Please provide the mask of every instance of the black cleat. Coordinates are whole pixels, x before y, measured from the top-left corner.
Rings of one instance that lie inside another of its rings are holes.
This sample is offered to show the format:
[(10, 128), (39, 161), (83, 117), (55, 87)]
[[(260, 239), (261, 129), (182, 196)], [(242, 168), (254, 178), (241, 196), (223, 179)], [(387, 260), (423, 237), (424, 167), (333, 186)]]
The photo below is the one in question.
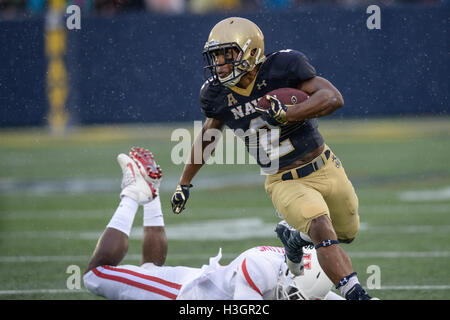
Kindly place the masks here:
[(283, 244), (285, 249), (285, 253), (287, 258), (287, 264), (291, 272), (295, 275), (301, 275), (303, 272), (303, 247), (313, 247), (313, 243), (307, 241), (301, 238), (300, 232), (290, 227), (285, 221), (281, 221), (281, 222), (277, 224), (275, 231), (278, 237)]
[(369, 295), (362, 287), (359, 283), (357, 283), (349, 290), (345, 296), (346, 300), (372, 300), (376, 299), (369, 296)]

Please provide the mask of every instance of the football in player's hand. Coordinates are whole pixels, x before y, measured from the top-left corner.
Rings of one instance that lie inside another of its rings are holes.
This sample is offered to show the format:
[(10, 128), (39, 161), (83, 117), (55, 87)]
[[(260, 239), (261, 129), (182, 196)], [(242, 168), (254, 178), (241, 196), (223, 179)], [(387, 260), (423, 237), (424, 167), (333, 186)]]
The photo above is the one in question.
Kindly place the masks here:
[(291, 105), (297, 104), (302, 102), (309, 98), (308, 94), (301, 90), (293, 88), (279, 88), (281, 89), (276, 89), (264, 95), (258, 102), (258, 107), (265, 109), (270, 109), (270, 101), (266, 99), (266, 95), (270, 95), (275, 97), (285, 105), (288, 107)]

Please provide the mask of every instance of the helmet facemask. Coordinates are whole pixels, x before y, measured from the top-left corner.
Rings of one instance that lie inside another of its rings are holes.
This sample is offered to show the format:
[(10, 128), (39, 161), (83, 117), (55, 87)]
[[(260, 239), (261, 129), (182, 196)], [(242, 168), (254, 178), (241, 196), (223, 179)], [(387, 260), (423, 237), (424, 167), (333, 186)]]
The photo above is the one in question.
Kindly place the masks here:
[(296, 285), (296, 281), (294, 281), (295, 277), (288, 269), (284, 270), (281, 268), (276, 289), (276, 300), (308, 300), (307, 296), (303, 294), (299, 287)]
[[(205, 64), (204, 69), (205, 76), (208, 81), (211, 82), (219, 81), (222, 85), (229, 87), (235, 86), (240, 80), (242, 76), (251, 70), (250, 63), (243, 57), (250, 41), (249, 39), (242, 49), (236, 42), (224, 43), (220, 44), (213, 40), (206, 43), (203, 52), (203, 59)], [(217, 70), (218, 67), (229, 64), (232, 66), (232, 70), (230, 74), (223, 78), (220, 77)], [(219, 55), (223, 55), (224, 59), (224, 63), (219, 64), (218, 57)]]

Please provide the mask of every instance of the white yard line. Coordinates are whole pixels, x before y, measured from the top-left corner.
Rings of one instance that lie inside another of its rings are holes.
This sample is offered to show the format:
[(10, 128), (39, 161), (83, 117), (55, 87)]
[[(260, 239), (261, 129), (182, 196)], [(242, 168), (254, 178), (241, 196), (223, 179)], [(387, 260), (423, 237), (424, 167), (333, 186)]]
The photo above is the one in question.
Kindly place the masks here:
[[(384, 258), (388, 259), (407, 258), (446, 258), (450, 257), (450, 251), (418, 251), (414, 252), (396, 251), (389, 251), (385, 252), (347, 252), (351, 258)], [(53, 262), (80, 262), (87, 261), (90, 257), (87, 255), (78, 255), (76, 256), (0, 256), (0, 263), (25, 263), (34, 262), (38, 263)], [(169, 255), (168, 259), (173, 260), (182, 260), (205, 259), (205, 262), (210, 257), (215, 255), (216, 253), (207, 254), (197, 253), (198, 254), (191, 253), (187, 254), (179, 253), (173, 253)], [(141, 260), (141, 254), (129, 254), (124, 258), (127, 260)], [(222, 258), (229, 259), (237, 257), (240, 253), (224, 253)]]
[[(270, 238), (275, 236), (274, 229), (276, 223), (268, 223), (257, 217), (248, 217), (250, 218), (232, 219), (204, 220), (182, 224), (173, 224), (166, 227), (167, 238), (174, 240), (220, 240), (227, 241), (254, 238)], [(51, 238), (68, 239), (91, 240), (97, 240), (103, 231), (80, 232), (60, 230), (52, 231), (20, 231), (10, 232), (8, 231), (0, 232), (0, 239), (30, 239)], [(143, 227), (137, 227), (132, 229), (130, 239), (142, 239), (143, 231)]]
[(432, 201), (436, 201), (449, 200), (450, 198), (450, 186), (439, 189), (433, 189), (413, 191), (406, 191), (399, 193), (398, 198), (403, 201), (410, 202)]
[(450, 290), (450, 285), (397, 285), (395, 286), (383, 286), (382, 285), (380, 289), (371, 289), (374, 290), (411, 290), (415, 291), (424, 290)]
[[(0, 220), (19, 220), (23, 219), (30, 220), (57, 219), (92, 219), (107, 218), (112, 216), (114, 210), (102, 209), (70, 210), (62, 209), (60, 210), (30, 211), (5, 211), (1, 213)], [(408, 204), (386, 205), (360, 205), (360, 214), (396, 213), (397, 214), (401, 213), (410, 215), (413, 214), (429, 214), (450, 213), (450, 204), (440, 203), (432, 203), (428, 204)], [(214, 211), (227, 212), (243, 212), (247, 213), (252, 212), (258, 213), (262, 210), (276, 212), (270, 207), (255, 207), (245, 207), (215, 208)], [(202, 211), (206, 209), (196, 209)]]
[(359, 210), (359, 214), (374, 213), (391, 213), (391, 212), (408, 214), (409, 215), (413, 213), (415, 214), (420, 213), (426, 214), (435, 213), (450, 213), (450, 204), (446, 203), (403, 203), (399, 204), (395, 204), (387, 205), (382, 204), (360, 205)]
[[(80, 262), (87, 261), (90, 257), (87, 255), (78, 255), (76, 256), (0, 256), (0, 263), (23, 263), (34, 262), (38, 263), (53, 262)], [(198, 259), (204, 259), (206, 260), (217, 253), (207, 254), (180, 254), (174, 253), (170, 255), (169, 259), (187, 260)], [(130, 260), (136, 260), (138, 261), (143, 257), (139, 254), (129, 254), (125, 256), (125, 261)], [(238, 256), (238, 253), (234, 254), (222, 254), (223, 258), (233, 258)]]
[(450, 257), (450, 251), (419, 251), (415, 252), (401, 251), (400, 252), (396, 251), (389, 251), (385, 252), (347, 252), (351, 258), (385, 258), (389, 259), (406, 258), (445, 258)]
[(37, 294), (59, 294), (64, 293), (62, 294), (71, 293), (69, 294), (78, 293), (88, 293), (89, 291), (85, 289), (74, 290), (66, 289), (32, 289), (28, 290), (0, 290), (0, 295), (16, 295)]
[[(273, 238), (275, 235), (274, 231), (275, 223), (264, 222), (261, 218), (251, 218), (237, 219), (209, 220), (179, 224), (173, 224), (166, 227), (166, 232), (169, 239), (176, 240), (211, 240), (232, 241), (244, 239), (260, 238), (265, 239)], [(51, 231), (4, 231), (0, 232), (0, 239), (10, 240), (15, 239), (52, 239), (77, 240), (85, 240), (94, 241), (99, 238), (104, 230), (94, 231), (84, 231), (55, 230)], [(363, 233), (388, 234), (439, 234), (448, 235), (450, 232), (450, 225), (404, 225), (400, 226), (394, 225), (370, 225), (366, 223), (361, 223), (359, 232)], [(136, 227), (132, 229), (130, 239), (142, 239), (143, 227)]]
[(360, 228), (359, 232), (365, 232), (378, 233), (385, 234), (383, 233), (398, 234), (421, 233), (439, 233), (450, 234), (450, 225), (400, 225), (402, 226), (396, 225), (371, 225), (367, 223), (360, 223)]
[[(95, 192), (120, 192), (120, 178), (86, 178), (64, 179), (36, 180), (28, 181), (24, 179), (4, 178), (0, 178), (0, 192), (8, 194), (26, 193), (32, 195), (47, 195), (57, 193), (83, 194)], [(213, 190), (236, 186), (255, 186), (264, 184), (265, 176), (259, 174), (256, 169), (254, 173), (250, 173), (214, 176), (215, 177), (199, 177), (196, 181), (196, 190)], [(164, 192), (172, 192), (177, 183), (179, 178), (175, 176), (166, 176), (161, 185), (160, 190)]]
[(106, 219), (112, 216), (114, 210), (101, 209), (95, 210), (70, 210), (62, 209), (60, 210), (31, 211), (6, 211), (1, 213), (0, 220), (43, 220), (47, 219), (51, 220), (60, 219), (62, 220), (67, 219), (99, 219), (104, 218)]

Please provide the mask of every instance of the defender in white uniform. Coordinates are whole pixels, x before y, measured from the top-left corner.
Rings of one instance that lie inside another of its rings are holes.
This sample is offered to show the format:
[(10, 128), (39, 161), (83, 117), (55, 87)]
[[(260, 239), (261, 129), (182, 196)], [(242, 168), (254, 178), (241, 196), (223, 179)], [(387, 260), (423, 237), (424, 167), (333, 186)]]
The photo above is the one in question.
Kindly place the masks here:
[[(201, 300), (253, 300), (294, 299), (344, 299), (330, 291), (333, 285), (321, 269), (314, 249), (305, 249), (303, 258), (304, 264), (303, 275), (295, 276), (290, 273), (285, 262), (285, 251), (283, 247), (261, 246), (248, 249), (227, 265), (220, 265), (221, 249), (217, 256), (210, 259), (209, 264), (200, 268), (163, 266), (167, 250), (167, 240), (165, 236), (160, 201), (158, 195), (158, 190), (162, 174), (152, 155), (145, 149), (132, 149), (129, 155), (119, 154), (118, 160), (123, 172), (121, 202), (98, 243), (84, 276), (85, 287), (93, 293), (108, 299), (118, 299), (173, 300), (178, 299)], [(144, 225), (143, 262), (141, 266), (127, 265), (118, 265), (126, 253), (128, 246), (128, 239), (136, 212), (140, 204), (144, 206)]]

